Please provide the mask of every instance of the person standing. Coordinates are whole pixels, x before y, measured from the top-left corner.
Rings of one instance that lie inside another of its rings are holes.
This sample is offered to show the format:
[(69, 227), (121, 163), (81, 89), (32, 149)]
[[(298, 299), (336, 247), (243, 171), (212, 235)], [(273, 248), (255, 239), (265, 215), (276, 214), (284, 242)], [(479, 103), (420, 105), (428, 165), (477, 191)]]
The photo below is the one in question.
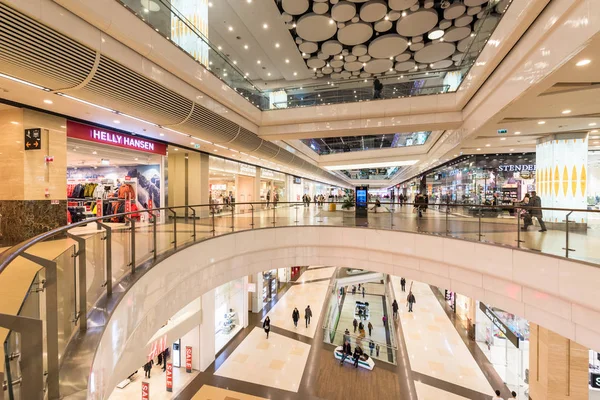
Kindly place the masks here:
[(312, 316), (312, 310), (310, 309), (310, 305), (308, 305), (305, 310), (305, 315), (306, 329), (310, 324), (310, 320)]
[(373, 354), (373, 352), (375, 348), (375, 344), (372, 339), (371, 341), (370, 339), (369, 346), (370, 352), (370, 356), (374, 355)]
[(348, 329), (346, 329), (343, 336), (343, 342), (345, 343), (349, 343), (350, 341), (350, 333)]
[(266, 336), (268, 340), (270, 329), (270, 318), (267, 316), (263, 323), (263, 328), (266, 333)]
[(167, 364), (167, 360), (169, 356), (169, 347), (167, 347), (163, 352), (163, 372), (167, 371), (166, 370)]
[(352, 294), (355, 295), (356, 293), (356, 287), (354, 284), (352, 287)]
[(354, 332), (355, 334), (358, 326), (358, 323), (355, 317), (353, 321)]
[(409, 312), (413, 312), (413, 306), (416, 302), (416, 300), (414, 294), (410, 291), (407, 297), (408, 306), (409, 308)]
[(358, 328), (359, 332), (363, 331), (364, 329), (364, 324), (362, 323), (362, 319), (359, 323)]
[(406, 286), (406, 282), (405, 278), (402, 277), (400, 282), (401, 284), (401, 288), (402, 292), (405, 292)]
[(271, 191), (269, 190), (268, 190), (266, 195), (267, 207), (268, 208), (270, 204), (271, 195)]
[(360, 349), (360, 347), (356, 346), (354, 352), (353, 357), (354, 363), (354, 367), (357, 368), (358, 368), (359, 360), (362, 352)]
[(295, 307), (292, 314), (292, 317), (295, 327), (297, 327), (298, 321), (300, 317), (299, 310)]
[(545, 224), (543, 220), (543, 213), (541, 209), (542, 205), (541, 197), (537, 196), (536, 191), (532, 191), (531, 199), (530, 200), (529, 205), (539, 209), (532, 209), (530, 212), (531, 216), (536, 218), (540, 224), (540, 228), (539, 232), (546, 232), (547, 230)]
[(492, 400), (503, 400), (500, 396), (500, 390), (495, 390), (495, 396), (492, 397)]
[(398, 317), (398, 313), (399, 307), (397, 302), (395, 298), (392, 304), (393, 313), (393, 317), (396, 318)]
[(365, 294), (365, 288), (363, 284), (362, 289), (362, 296), (364, 300)]
[(387, 325), (387, 317), (385, 314), (382, 318), (383, 326), (386, 327)]
[(346, 358), (352, 355), (351, 345), (350, 345), (349, 341), (345, 341), (343, 346), (342, 349), (342, 357), (340, 363), (342, 366)]
[(378, 343), (376, 346), (376, 356), (379, 357), (380, 349), (380, 347)]
[(369, 332), (369, 336), (373, 335), (372, 334), (372, 331), (373, 327), (372, 323), (369, 320), (367, 327)]
[(373, 99), (381, 99), (381, 93), (383, 89), (383, 85), (379, 79), (377, 78), (379, 77), (375, 77), (375, 79), (373, 82)]

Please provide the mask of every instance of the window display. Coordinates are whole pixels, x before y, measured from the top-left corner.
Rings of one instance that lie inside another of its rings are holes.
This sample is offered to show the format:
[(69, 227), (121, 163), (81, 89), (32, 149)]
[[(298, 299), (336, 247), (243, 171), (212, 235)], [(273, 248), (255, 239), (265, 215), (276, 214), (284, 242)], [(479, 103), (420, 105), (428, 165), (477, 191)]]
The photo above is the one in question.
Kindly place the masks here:
[(215, 353), (219, 352), (242, 328), (241, 316), (239, 314), (244, 308), (244, 283), (243, 278), (241, 278), (227, 283), (216, 288), (214, 292), (215, 298)]

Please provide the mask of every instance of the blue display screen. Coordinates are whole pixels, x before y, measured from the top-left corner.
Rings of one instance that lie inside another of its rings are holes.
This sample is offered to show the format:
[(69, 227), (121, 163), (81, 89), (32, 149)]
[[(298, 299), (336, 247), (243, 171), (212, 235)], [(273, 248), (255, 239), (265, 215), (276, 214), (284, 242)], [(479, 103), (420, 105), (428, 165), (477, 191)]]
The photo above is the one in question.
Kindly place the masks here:
[(357, 207), (367, 207), (367, 190), (365, 189), (358, 189), (356, 192), (356, 197)]

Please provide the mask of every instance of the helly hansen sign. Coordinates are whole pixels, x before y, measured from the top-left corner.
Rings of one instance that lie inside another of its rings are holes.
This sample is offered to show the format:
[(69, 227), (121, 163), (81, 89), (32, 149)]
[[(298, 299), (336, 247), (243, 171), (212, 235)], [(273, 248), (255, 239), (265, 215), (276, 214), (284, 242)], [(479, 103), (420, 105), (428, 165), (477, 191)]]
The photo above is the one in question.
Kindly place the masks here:
[(73, 138), (105, 144), (155, 154), (166, 155), (167, 146), (165, 144), (138, 137), (88, 125), (78, 123), (71, 121), (67, 121), (67, 136)]

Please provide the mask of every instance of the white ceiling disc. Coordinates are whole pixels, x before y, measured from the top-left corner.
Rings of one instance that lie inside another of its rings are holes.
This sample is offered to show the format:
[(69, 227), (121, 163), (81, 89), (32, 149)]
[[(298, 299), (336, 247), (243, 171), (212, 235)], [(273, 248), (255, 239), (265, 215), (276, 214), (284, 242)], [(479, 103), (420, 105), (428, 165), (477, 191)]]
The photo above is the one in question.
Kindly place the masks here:
[(354, 3), (363, 3), (369, 0), (347, 0)]
[(307, 62), (308, 67), (313, 68), (321, 68), (326, 65), (326, 61), (315, 57), (308, 59)]
[(401, 63), (396, 63), (394, 68), (398, 71), (407, 71), (414, 68), (416, 65), (416, 63), (414, 61), (410, 60), (411, 61), (399, 62)]
[(337, 34), (337, 38), (342, 44), (350, 46), (361, 44), (367, 41), (371, 38), (373, 34), (373, 30), (370, 24), (361, 22), (355, 23), (347, 24), (345, 28), (339, 30)]
[(419, 43), (423, 41), (423, 36), (419, 35), (421, 36), (416, 36), (411, 39), (411, 42), (414, 43)]
[(320, 3), (327, 2), (327, 0), (312, 0), (316, 3)]
[(367, 62), (371, 60), (371, 56), (367, 55), (363, 55), (358, 58), (358, 61), (363, 62), (363, 63)]
[(354, 55), (349, 55), (345, 57), (345, 61), (348, 62), (353, 62), (357, 60), (357, 57)]
[(470, 25), (473, 20), (473, 16), (466, 15), (462, 15), (464, 16), (458, 17), (459, 18), (455, 19), (454, 24), (456, 27), (464, 27)]
[(313, 42), (306, 41), (304, 42), (298, 46), (300, 51), (308, 54), (316, 52), (318, 50), (318, 46), (317, 44)]
[(422, 49), (415, 53), (414, 58), (416, 62), (423, 63), (434, 63), (440, 61), (449, 57), (454, 54), (456, 48), (454, 44), (446, 42), (437, 42), (435, 43), (431, 43), (426, 46)]
[(312, 56), (308, 53), (303, 53), (303, 57), (304, 59), (308, 59)]
[(322, 72), (324, 74), (331, 74), (333, 72), (333, 68), (329, 67), (323, 67)]
[(337, 25), (338, 29), (344, 28), (346, 24), (343, 22), (338, 22)]
[(338, 60), (334, 60), (330, 62), (330, 66), (336, 68), (342, 67), (344, 65), (344, 61)]
[(380, 32), (386, 32), (392, 28), (393, 24), (391, 21), (387, 20), (380, 20), (374, 24), (374, 27), (375, 31)]
[(420, 7), (420, 6), (418, 3), (410, 7), (410, 11), (414, 11), (413, 12), (417, 11)]
[(358, 71), (353, 71), (352, 74), (354, 76), (359, 76), (361, 72), (359, 71), (361, 70), (356, 70)]
[(331, 15), (333, 20), (340, 22), (346, 22), (352, 19), (356, 14), (356, 5), (348, 1), (341, 1), (332, 7)]
[(462, 59), (464, 56), (464, 54), (459, 52), (457, 53), (456, 53), (452, 56), (452, 60), (454, 61), (458, 61), (462, 60)]
[(356, 23), (360, 21), (360, 17), (356, 16), (352, 18), (351, 21), (352, 23)]
[(338, 54), (343, 50), (343, 46), (336, 40), (330, 40), (325, 42), (321, 45), (321, 49), (325, 54), (330, 55), (334, 55)]
[(330, 23), (331, 20), (328, 15), (321, 15), (312, 13), (308, 13), (298, 19), (296, 30), (296, 34), (305, 40), (318, 42), (327, 40), (334, 36), (337, 30), (337, 25)]
[(411, 7), (416, 4), (419, 0), (389, 0), (389, 6), (392, 10), (401, 11), (405, 10)]
[(362, 56), (366, 54), (367, 54), (367, 46), (363, 45), (357, 45), (352, 48), (352, 54), (356, 56)]
[(341, 54), (343, 55), (341, 56), (346, 56), (350, 54), (349, 50), (347, 49), (343, 49)]
[(466, 52), (469, 48), (474, 39), (474, 37), (469, 37), (463, 39), (459, 41), (458, 46), (457, 44), (457, 49), (462, 52)]
[(366, 72), (362, 72), (360, 75), (361, 78), (368, 78), (372, 75), (370, 73)]
[(342, 71), (342, 68), (338, 67), (336, 68), (334, 68), (334, 72), (338, 72), (338, 73)]
[(471, 7), (476, 6), (480, 6), (489, 1), (487, 0), (465, 0), (464, 3), (467, 6)]
[(401, 62), (408, 61), (411, 57), (412, 55), (409, 53), (403, 53), (395, 57), (395, 59), (397, 62)]
[(408, 46), (408, 40), (400, 35), (394, 34), (387, 34), (379, 37), (372, 41), (371, 42), (368, 47), (368, 53), (371, 57), (378, 58), (386, 58), (393, 57), (405, 51)]
[(445, 59), (447, 60), (442, 60), (434, 63), (431, 65), (429, 66), (433, 69), (440, 69), (452, 67), (451, 66), (455, 63), (451, 60)]
[(341, 73), (335, 73), (331, 75), (331, 78), (334, 79), (342, 79), (342, 77)]
[(382, 0), (371, 0), (361, 6), (360, 13), (360, 18), (364, 21), (369, 22), (373, 22), (381, 20), (386, 14), (388, 9), (386, 3)]
[(341, 74), (342, 77), (345, 78), (350, 78), (351, 74), (351, 72), (347, 71), (342, 71)]
[(329, 4), (327, 3), (314, 3), (313, 6), (313, 11), (317, 14), (326, 14), (329, 9)]
[(479, 6), (474, 6), (476, 7), (469, 7), (467, 11), (467, 14), (472, 16), (478, 14), (483, 9)]
[(361, 69), (362, 69), (362, 63), (357, 61), (353, 62), (348, 62), (344, 64), (344, 69), (348, 71), (357, 71)]
[(291, 22), (293, 19), (292, 15), (289, 14), (285, 12), (281, 14), (282, 18), (284, 22)]
[(474, 31), (480, 33), (478, 34), (485, 33), (491, 33), (494, 29), (498, 22), (499, 19), (500, 18), (494, 15), (490, 15), (486, 17), (488, 18), (478, 20), (475, 24), (474, 27)]
[(497, 4), (495, 9), (497, 13), (502, 14), (504, 13), (510, 3), (510, 0), (502, 0)]
[(416, 51), (420, 50), (424, 47), (424, 43), (422, 42), (420, 43), (415, 43), (410, 46), (410, 50), (412, 51)]
[(374, 59), (368, 62), (367, 62), (364, 68), (364, 71), (374, 74), (384, 73), (393, 67), (393, 61), (388, 59)]
[(329, 59), (329, 55), (325, 54), (324, 52), (320, 51), (319, 53), (318, 51), (317, 57), (320, 59), (325, 60)]
[(301, 43), (302, 45), (303, 41), (301, 38), (297, 37), (295, 40), (296, 44), (300, 45)]
[(454, 3), (449, 7), (444, 10), (444, 18), (447, 19), (454, 19), (459, 17), (465, 13), (466, 9), (466, 8), (463, 4), (459, 3)]
[(428, 9), (433, 7), (434, 5), (434, 0), (425, 0), (424, 7), (424, 8)]
[(340, 1), (338, 0), (330, 0), (331, 4), (335, 5), (336, 4)]
[(485, 15), (485, 10), (480, 11), (477, 15), (477, 18), (480, 19), (482, 19)]
[(452, 21), (444, 19), (445, 20), (440, 21), (439, 26), (439, 28), (443, 30), (447, 29), (452, 26)]
[(429, 31), (437, 25), (438, 19), (438, 15), (436, 11), (431, 9), (424, 9), (419, 11), (409, 14), (398, 21), (396, 25), (396, 29), (399, 34), (406, 37), (411, 37), (421, 35)]
[(426, 64), (418, 64), (418, 68), (421, 69), (425, 69), (430, 65)]
[(388, 17), (390, 21), (395, 21), (399, 19), (401, 15), (401, 13), (397, 11), (391, 11), (388, 13)]
[(282, 6), (283, 10), (289, 14), (296, 15), (300, 15), (304, 13), (308, 10), (309, 6), (309, 0), (282, 0)]
[(316, 77), (317, 76), (319, 78), (323, 77), (325, 75), (321, 73), (317, 73)]
[(286, 27), (290, 30), (294, 29), (295, 27), (294, 28), (294, 23), (292, 22), (288, 22), (284, 24), (286, 25)]
[(455, 42), (463, 39), (469, 36), (471, 32), (471, 30), (470, 26), (465, 26), (467, 27), (453, 27), (447, 30), (444, 36), (444, 41), (447, 42)]

